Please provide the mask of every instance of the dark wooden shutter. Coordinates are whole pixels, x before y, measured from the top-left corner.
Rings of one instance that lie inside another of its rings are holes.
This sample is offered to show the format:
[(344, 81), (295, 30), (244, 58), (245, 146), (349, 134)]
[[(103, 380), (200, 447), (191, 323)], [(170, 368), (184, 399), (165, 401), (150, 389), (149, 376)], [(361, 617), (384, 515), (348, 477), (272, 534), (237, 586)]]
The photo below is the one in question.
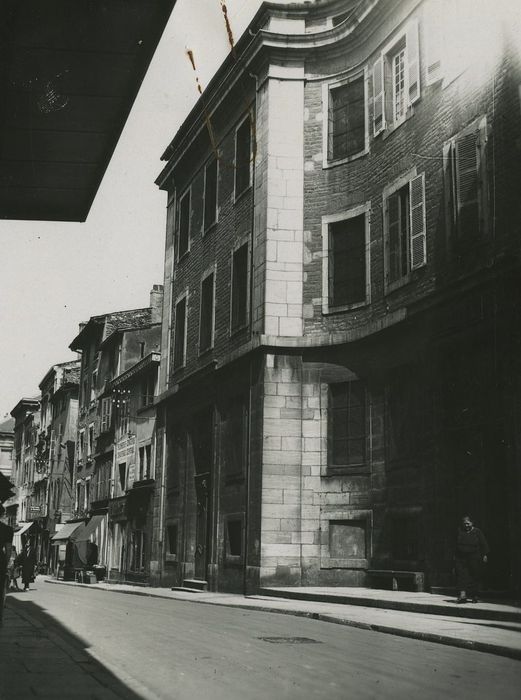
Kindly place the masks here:
[(456, 189), (457, 223), (457, 229), (459, 237), (475, 236), (479, 233), (480, 227), (479, 202), (480, 190), (480, 178), (479, 131), (475, 129), (462, 135), (455, 141)]

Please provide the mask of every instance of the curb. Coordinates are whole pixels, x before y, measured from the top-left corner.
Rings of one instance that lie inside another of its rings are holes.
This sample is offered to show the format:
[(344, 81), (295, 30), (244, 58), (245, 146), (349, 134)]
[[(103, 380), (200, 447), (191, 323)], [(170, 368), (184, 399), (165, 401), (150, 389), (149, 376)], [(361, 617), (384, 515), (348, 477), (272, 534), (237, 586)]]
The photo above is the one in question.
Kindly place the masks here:
[(276, 608), (268, 605), (253, 606), (241, 603), (231, 602), (217, 602), (209, 600), (187, 599), (145, 592), (140, 590), (133, 591), (104, 588), (97, 588), (93, 585), (44, 579), (44, 583), (86, 588), (100, 592), (116, 593), (184, 602), (195, 602), (202, 604), (226, 607), (230, 607), (258, 612), (276, 613), (300, 617), (372, 631), (460, 648), (487, 653), (516, 660), (521, 660), (521, 649), (498, 645), (439, 634), (409, 630), (389, 625), (377, 624), (351, 620), (326, 613), (310, 612), (306, 611)]

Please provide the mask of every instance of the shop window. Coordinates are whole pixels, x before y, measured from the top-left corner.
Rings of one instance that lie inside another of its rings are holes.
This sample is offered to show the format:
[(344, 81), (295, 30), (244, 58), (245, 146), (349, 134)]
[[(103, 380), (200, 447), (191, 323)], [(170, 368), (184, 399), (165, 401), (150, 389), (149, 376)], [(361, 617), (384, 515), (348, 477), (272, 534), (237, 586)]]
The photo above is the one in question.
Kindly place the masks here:
[(373, 66), (373, 130), (375, 136), (387, 128), (396, 126), (403, 122), (406, 117), (409, 107), (419, 99), (420, 93), (418, 26), (416, 22), (411, 22), (404, 33), (398, 36), (385, 48)]
[(199, 352), (201, 353), (209, 349), (213, 346), (214, 326), (214, 275), (213, 272), (203, 279), (201, 285), (200, 318), (199, 341)]
[(389, 292), (394, 288), (408, 281), (410, 272), (426, 264), (425, 186), (423, 173), (417, 176), (412, 175), (401, 179), (395, 185), (384, 190), (384, 223), (386, 288)]
[(218, 180), (218, 162), (214, 155), (205, 167), (204, 184), (204, 232), (209, 231), (207, 230), (217, 222), (217, 202)]
[(347, 382), (329, 384), (328, 427), (328, 471), (333, 472), (340, 472), (346, 469), (350, 469), (364, 466), (366, 462), (366, 437), (367, 433), (366, 418), (366, 395), (365, 384), (361, 381), (356, 380)]
[(346, 82), (328, 86), (328, 127), (327, 160), (331, 162), (348, 159), (364, 153), (366, 149), (366, 110), (365, 79), (363, 74)]
[(231, 304), (231, 328), (232, 332), (241, 328), (247, 324), (248, 312), (248, 244), (244, 244), (233, 252), (232, 263), (232, 281)]
[(185, 365), (186, 346), (186, 320), (187, 300), (186, 295), (177, 302), (175, 309), (175, 327), (173, 364), (175, 370)]
[(444, 148), (444, 173), (448, 226), (454, 244), (475, 240), (487, 230), (487, 206), (488, 202), (486, 182), (486, 147), (487, 135), (486, 116), (475, 121), (446, 144)]
[(348, 212), (345, 216), (324, 217), (323, 221), (324, 245), (324, 285), (326, 285), (323, 311), (327, 313), (332, 310), (347, 309), (359, 306), (368, 302), (369, 292), (368, 278), (369, 260), (368, 236), (366, 212), (351, 217)]
[(251, 147), (252, 143), (251, 132), (251, 121), (249, 115), (239, 126), (236, 131), (235, 140), (235, 200), (251, 185)]
[(191, 209), (191, 192), (190, 187), (182, 196), (179, 201), (178, 214), (178, 245), (177, 258), (178, 260), (184, 256), (190, 249), (190, 231)]

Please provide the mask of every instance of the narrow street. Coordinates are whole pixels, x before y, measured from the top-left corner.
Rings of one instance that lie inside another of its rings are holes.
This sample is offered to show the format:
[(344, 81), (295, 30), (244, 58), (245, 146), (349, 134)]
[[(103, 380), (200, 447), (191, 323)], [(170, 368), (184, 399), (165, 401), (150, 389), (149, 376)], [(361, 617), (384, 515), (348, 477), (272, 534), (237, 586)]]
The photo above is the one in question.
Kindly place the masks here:
[[(195, 603), (142, 597), (48, 584), (39, 579), (30, 592), (9, 594), (5, 622), (0, 634), (0, 699), (5, 700), (43, 696), (108, 699), (118, 697), (136, 700), (159, 698), (179, 700), (210, 697), (215, 700), (241, 698), (488, 698), (517, 698), (521, 675), (520, 662), (486, 654), (285, 615), (242, 610)], [(47, 690), (42, 681), (44, 671), (52, 691)], [(56, 679), (48, 678), (49, 668), (56, 668)], [(56, 649), (60, 659), (52, 659), (51, 646)]]

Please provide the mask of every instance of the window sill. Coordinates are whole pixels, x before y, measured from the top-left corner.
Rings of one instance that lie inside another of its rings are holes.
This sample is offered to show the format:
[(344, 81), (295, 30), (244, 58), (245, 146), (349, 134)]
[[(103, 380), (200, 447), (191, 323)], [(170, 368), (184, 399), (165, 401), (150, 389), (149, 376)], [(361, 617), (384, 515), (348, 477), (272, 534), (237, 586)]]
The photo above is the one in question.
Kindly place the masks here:
[(139, 407), (136, 411), (136, 412), (138, 415), (143, 413), (153, 408), (154, 404), (153, 401), (152, 403)]
[(324, 305), (322, 311), (323, 315), (333, 315), (360, 309), (370, 306), (370, 299), (366, 298), (364, 301), (356, 302), (355, 303), (342, 306), (330, 306), (327, 304)]
[(214, 349), (214, 345), (212, 342), (212, 345), (207, 348), (203, 349), (199, 351), (198, 356), (201, 359), (205, 358), (205, 357), (210, 355)]
[(323, 169), (329, 169), (352, 162), (365, 156), (369, 154), (369, 147), (366, 147), (365, 149), (352, 155), (337, 159), (332, 159), (328, 158), (323, 160), (323, 164), (322, 165)]
[(252, 184), (251, 181), (245, 189), (244, 189), (239, 193), (234, 193), (234, 204), (237, 204), (252, 188)]
[(225, 555), (224, 563), (225, 567), (232, 568), (239, 568), (243, 566), (243, 559), (242, 555), (234, 556), (236, 555), (229, 555)]
[(239, 326), (230, 329), (230, 338), (232, 338), (236, 336), (249, 327), (249, 322), (245, 322), (245, 323)]
[(190, 249), (187, 249), (182, 255), (177, 257), (177, 265), (185, 261), (189, 255), (190, 251)]
[(346, 569), (367, 569), (369, 565), (368, 559), (339, 559), (329, 558), (321, 561), (320, 568), (325, 569), (341, 568)]
[(205, 238), (210, 235), (217, 226), (218, 221), (216, 218), (213, 222), (203, 229), (202, 234), (202, 238)]
[(324, 476), (329, 477), (335, 477), (340, 476), (347, 475), (351, 476), (357, 474), (370, 474), (370, 465), (366, 464), (359, 464), (361, 465), (345, 466), (328, 466), (326, 472)]
[(170, 563), (177, 563), (178, 561), (178, 555), (176, 554), (167, 554), (169, 553), (165, 554), (165, 562)]
[(398, 121), (386, 126), (382, 133), (382, 140), (386, 140), (388, 138), (394, 133), (414, 115), (415, 111), (413, 106), (410, 106), (407, 110), (404, 116)]

